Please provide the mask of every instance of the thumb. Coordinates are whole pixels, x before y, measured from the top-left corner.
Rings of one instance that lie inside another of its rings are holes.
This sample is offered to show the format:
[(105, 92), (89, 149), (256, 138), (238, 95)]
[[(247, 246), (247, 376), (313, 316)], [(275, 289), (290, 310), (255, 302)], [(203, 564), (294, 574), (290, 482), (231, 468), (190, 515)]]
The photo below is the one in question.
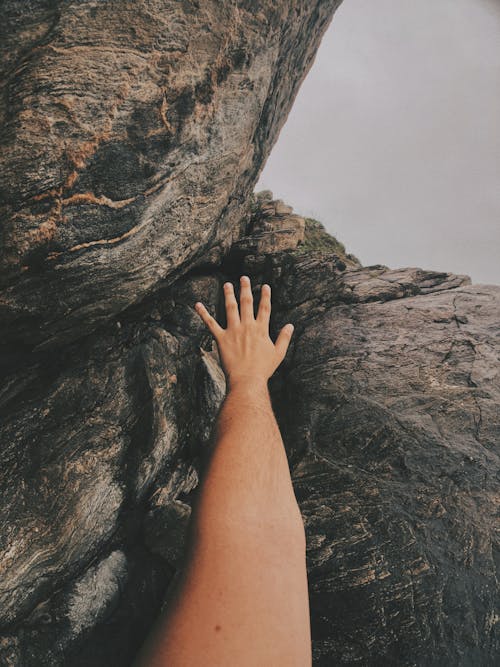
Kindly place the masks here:
[(294, 328), (293, 324), (287, 323), (280, 331), (275, 344), (275, 347), (281, 359), (285, 357), (291, 338)]

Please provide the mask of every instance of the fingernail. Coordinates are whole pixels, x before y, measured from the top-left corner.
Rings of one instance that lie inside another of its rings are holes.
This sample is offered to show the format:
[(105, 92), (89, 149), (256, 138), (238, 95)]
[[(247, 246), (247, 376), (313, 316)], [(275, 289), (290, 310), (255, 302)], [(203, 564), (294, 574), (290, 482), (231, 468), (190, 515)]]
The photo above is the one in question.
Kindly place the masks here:
[(290, 323), (287, 324), (288, 329), (292, 332), (294, 329), (294, 325)]
[(247, 282), (251, 281), (250, 280), (248, 276), (244, 275), (242, 277), (241, 275), (241, 280)]
[(232, 283), (230, 282), (226, 282), (225, 284), (224, 282), (224, 287), (226, 288), (232, 286)]

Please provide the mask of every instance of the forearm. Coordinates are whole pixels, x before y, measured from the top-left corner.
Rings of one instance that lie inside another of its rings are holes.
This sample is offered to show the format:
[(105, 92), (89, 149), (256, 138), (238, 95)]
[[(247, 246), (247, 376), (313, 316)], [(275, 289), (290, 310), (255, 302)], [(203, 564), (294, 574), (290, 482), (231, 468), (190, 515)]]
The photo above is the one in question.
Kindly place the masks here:
[(242, 384), (230, 389), (221, 408), (215, 428), (214, 445), (193, 507), (184, 570), (170, 591), (165, 612), (136, 665), (142, 667), (198, 665), (265, 665), (308, 667), (312, 664), (304, 528), (291, 481), (285, 448), (274, 416), (266, 382), (258, 386)]
[(266, 380), (261, 382), (239, 382), (230, 388), (219, 413), (215, 429), (214, 446), (206, 468), (192, 517), (193, 529), (198, 534), (207, 528), (211, 532), (219, 525), (223, 531), (230, 525), (233, 536), (266, 531), (278, 531), (281, 535), (286, 531), (299, 536), (303, 535), (303, 523), (293, 489), (285, 447), (274, 415)]

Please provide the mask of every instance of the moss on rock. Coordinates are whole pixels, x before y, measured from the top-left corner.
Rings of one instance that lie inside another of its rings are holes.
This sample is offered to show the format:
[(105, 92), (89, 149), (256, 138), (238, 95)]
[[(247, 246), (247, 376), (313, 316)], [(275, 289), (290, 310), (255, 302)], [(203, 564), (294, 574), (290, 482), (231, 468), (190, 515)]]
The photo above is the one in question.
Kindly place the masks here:
[(305, 235), (304, 242), (299, 244), (294, 253), (304, 253), (312, 251), (317, 251), (334, 252), (347, 259), (360, 265), (362, 264), (355, 255), (346, 252), (345, 245), (327, 231), (322, 223), (313, 218), (305, 217)]

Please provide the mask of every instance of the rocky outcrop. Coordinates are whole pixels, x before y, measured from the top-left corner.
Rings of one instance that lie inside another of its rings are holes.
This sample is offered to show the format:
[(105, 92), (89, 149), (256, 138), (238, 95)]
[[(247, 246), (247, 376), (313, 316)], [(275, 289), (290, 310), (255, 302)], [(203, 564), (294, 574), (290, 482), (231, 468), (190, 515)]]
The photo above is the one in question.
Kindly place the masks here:
[(200, 298), (223, 323), (222, 283), (229, 278), (237, 284), (241, 265), (251, 275), (256, 298), (262, 281), (273, 285), (272, 337), (289, 320), (296, 326), (287, 357), (269, 385), (288, 452), (294, 484), (307, 530), (311, 616), (315, 664), (473, 665), (492, 664), (498, 655), (498, 585), (499, 382), (498, 367), (500, 286), (471, 285), (469, 277), (414, 268), (393, 270), (381, 265), (364, 267), (347, 255), (329, 249), (303, 250), (318, 234), (318, 226), (296, 226), (296, 248), (267, 247), (267, 252), (253, 253), (262, 233), (275, 234), (269, 210), (280, 210), (279, 201), (256, 206), (247, 234), (240, 238), (216, 270), (194, 271), (120, 316), (95, 335), (66, 347), (64, 355), (42, 354), (6, 375), (2, 395), (2, 517), (4, 521), (0, 589), (3, 636), (0, 653), (7, 664), (58, 664), (126, 664), (151, 626), (172, 576), (182, 565), (183, 541), (211, 427), (226, 388), (215, 345), (192, 306)]
[(287, 115), (303, 77), (311, 65), (320, 40), (340, 0), (232, 2), (183, 0), (125, 1), (118, 4), (75, 0), (31, 3), (29, 9), (19, 0), (10, 0), (3, 9), (3, 33), (0, 40), (1, 84), (0, 218), (2, 226), (0, 301), (0, 339), (45, 347), (76, 339), (150, 293), (162, 282), (168, 284), (198, 265), (215, 265), (241, 232), (240, 224), (255, 181)]
[[(500, 286), (472, 285), (463, 277), (416, 270), (391, 271), (367, 268), (342, 275), (339, 301), (308, 315), (311, 308), (300, 305), (301, 315), (293, 308), (287, 318), (299, 324), (280, 398), (285, 439), (293, 455), (293, 482), (307, 529), (310, 600), (315, 664), (418, 665), (494, 665), (500, 656), (499, 607), (499, 580), (500, 384), (498, 362), (500, 342)], [(351, 291), (354, 277), (358, 293)]]
[[(17, 667), (129, 665), (156, 618), (169, 585), (182, 565), (184, 537), (215, 417), (226, 390), (215, 343), (192, 306), (200, 299), (224, 326), (222, 284), (250, 274), (257, 302), (262, 282), (272, 285), (271, 338), (290, 320), (296, 326), (286, 358), (270, 382), (273, 403), (288, 452), (293, 481), (306, 528), (314, 665), (489, 666), (500, 661), (499, 586), (500, 286), (471, 284), (470, 277), (418, 268), (365, 267), (317, 221), (301, 217), (270, 193), (249, 194), (336, 3), (161, 3), (68, 3), (34, 3), (30, 14), (17, 2), (6, 3), (7, 35), (1, 42), (5, 101), (2, 162), (3, 245), (0, 412), (0, 663)], [(234, 44), (246, 45), (237, 57)]]
[(499, 439), (498, 322), (500, 287), (467, 286), (399, 299), (333, 307), (318, 318), (297, 341), (287, 391), (290, 398), (286, 415), (294, 415), (287, 430), (289, 445), (303, 451), (294, 468), (295, 488), (309, 532), (308, 554), (315, 664), (468, 665), (492, 665), (498, 661), (500, 644), (498, 624), (500, 545), (498, 537)]

